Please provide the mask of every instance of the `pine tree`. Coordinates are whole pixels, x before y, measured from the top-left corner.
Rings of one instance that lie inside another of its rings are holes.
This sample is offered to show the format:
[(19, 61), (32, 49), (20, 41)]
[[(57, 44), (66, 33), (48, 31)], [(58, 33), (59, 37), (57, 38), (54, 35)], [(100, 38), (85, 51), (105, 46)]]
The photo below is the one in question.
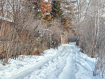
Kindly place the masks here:
[(32, 10), (34, 17), (34, 19), (41, 19), (42, 16), (41, 11), (39, 5), (41, 1), (42, 0), (35, 0), (33, 1), (32, 2)]
[[(76, 8), (75, 10), (75, 5), (73, 5), (77, 2), (75, 1), (70, 1), (72, 0), (68, 1), (62, 0), (61, 3), (61, 8), (63, 12), (61, 20), (61, 24), (63, 28), (63, 31), (61, 37), (61, 43), (68, 43), (66, 42), (67, 40), (66, 36), (67, 38), (67, 33), (68, 31), (72, 31), (73, 34), (75, 34), (75, 31), (73, 27), (73, 22), (75, 19), (75, 15), (76, 13), (75, 12)], [(65, 40), (65, 41), (64, 42), (64, 40)]]
[(60, 18), (62, 16), (63, 12), (61, 8), (60, 1), (52, 1), (52, 9), (51, 13), (54, 19), (55, 18)]
[[(61, 7), (63, 12), (63, 16), (61, 20), (62, 25), (64, 25), (64, 29), (66, 30), (70, 30), (68, 29), (72, 30), (72, 32), (74, 32), (73, 27), (74, 26), (73, 22), (75, 19), (75, 18), (77, 11), (76, 13), (77, 8), (76, 10), (74, 3), (75, 5), (76, 1), (62, 1), (61, 3), (62, 7)], [(69, 25), (69, 28), (68, 27)]]

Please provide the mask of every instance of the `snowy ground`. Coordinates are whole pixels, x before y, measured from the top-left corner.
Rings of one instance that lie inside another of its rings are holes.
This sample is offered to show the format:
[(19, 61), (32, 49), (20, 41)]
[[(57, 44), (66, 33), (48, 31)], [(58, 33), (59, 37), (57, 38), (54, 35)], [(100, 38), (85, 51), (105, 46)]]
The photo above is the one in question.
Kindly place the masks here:
[(95, 59), (93, 59), (84, 54), (80, 52), (78, 47), (74, 45), (76, 44), (75, 43), (71, 43), (69, 44), (65, 44), (60, 46), (56, 49), (52, 49), (46, 50), (43, 52), (45, 53), (40, 56), (21, 56), (15, 60), (13, 59), (9, 59), (9, 64), (8, 64), (4, 66), (1, 63), (0, 66), (0, 79), (98, 79), (93, 77), (93, 72), (95, 63)]

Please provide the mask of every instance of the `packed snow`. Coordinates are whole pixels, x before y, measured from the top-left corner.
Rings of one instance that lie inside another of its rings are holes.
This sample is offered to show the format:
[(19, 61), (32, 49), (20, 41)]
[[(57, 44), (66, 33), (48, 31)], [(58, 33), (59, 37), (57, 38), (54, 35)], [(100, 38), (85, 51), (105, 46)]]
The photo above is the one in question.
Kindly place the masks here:
[(87, 56), (87, 55), (80, 52), (80, 48), (79, 48), (74, 44), (76, 43), (70, 43), (68, 44), (63, 44), (58, 47), (59, 48), (54, 49), (50, 48), (52, 49), (45, 50), (43, 54), (40, 56), (27, 56), (23, 55), (19, 56), (16, 60), (14, 59), (9, 59), (9, 64), (3, 66), (1, 60), (0, 63), (0, 79), (99, 79), (93, 76), (93, 72), (95, 65), (95, 58), (91, 58)]

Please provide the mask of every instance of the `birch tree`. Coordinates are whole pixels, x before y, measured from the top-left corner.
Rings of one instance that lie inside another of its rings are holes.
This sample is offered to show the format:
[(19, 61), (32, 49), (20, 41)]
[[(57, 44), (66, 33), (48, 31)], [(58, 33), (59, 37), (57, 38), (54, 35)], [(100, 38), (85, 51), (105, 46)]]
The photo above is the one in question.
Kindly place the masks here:
[[(105, 69), (104, 68), (104, 61), (103, 63), (104, 55), (104, 45), (103, 47), (104, 42), (103, 40), (105, 37), (104, 35), (105, 33), (103, 30), (105, 30), (103, 23), (104, 18), (100, 17), (102, 16), (104, 7), (103, 6), (105, 1), (103, 0), (89, 0), (87, 9), (86, 10), (82, 20), (80, 20), (79, 29), (81, 31), (80, 35), (81, 33), (80, 42), (81, 42), (80, 45), (84, 51), (86, 53), (90, 56), (93, 57), (98, 58), (98, 61), (95, 68), (93, 75), (96, 76), (98, 73), (99, 75), (101, 71), (102, 73)], [(102, 77), (102, 74), (101, 75)]]

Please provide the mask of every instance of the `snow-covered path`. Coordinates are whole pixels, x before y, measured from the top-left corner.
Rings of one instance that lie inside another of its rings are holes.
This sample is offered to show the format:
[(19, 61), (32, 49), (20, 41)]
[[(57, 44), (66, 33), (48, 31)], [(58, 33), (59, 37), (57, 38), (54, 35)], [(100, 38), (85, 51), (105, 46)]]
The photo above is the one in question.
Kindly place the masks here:
[[(24, 65), (24, 67), (20, 68), (17, 69), (14, 75), (13, 73), (8, 77), (7, 78), (5, 74), (4, 76), (6, 77), (0, 76), (3, 78), (0, 78), (1, 79), (93, 79), (92, 72), (94, 68), (93, 59), (92, 59), (88, 57), (86, 56), (88, 55), (82, 54), (79, 50), (79, 48), (75, 46), (75, 43), (71, 43), (69, 44), (65, 44), (58, 47), (58, 49), (53, 49), (45, 50), (43, 55), (40, 57), (42, 58), (38, 57), (37, 56), (37, 60), (32, 58), (33, 59), (32, 61), (36, 60), (36, 62), (33, 62), (29, 64), (32, 65), (28, 67)], [(23, 68), (23, 70), (19, 70), (21, 69)], [(27, 62), (30, 60), (26, 61)], [(14, 72), (13, 70), (12, 72)], [(31, 58), (30, 59), (31, 61)], [(28, 68), (25, 68), (26, 67)]]
[[(74, 65), (75, 61), (74, 60), (76, 59), (73, 59), (73, 56), (75, 56), (72, 51), (73, 50), (68, 49), (70, 48), (74, 48), (74, 46), (70, 45), (66, 45), (62, 48), (58, 48), (58, 50), (54, 51), (57, 53), (53, 56), (49, 56), (48, 58), (48, 56), (44, 58), (41, 62), (37, 63), (34, 67), (29, 68), (26, 70), (18, 74), (14, 75), (15, 76), (8, 78), (10, 79), (73, 79), (76, 77), (72, 74), (74, 74), (73, 71), (75, 71), (75, 67)], [(65, 78), (65, 74), (67, 75), (66, 78)]]

